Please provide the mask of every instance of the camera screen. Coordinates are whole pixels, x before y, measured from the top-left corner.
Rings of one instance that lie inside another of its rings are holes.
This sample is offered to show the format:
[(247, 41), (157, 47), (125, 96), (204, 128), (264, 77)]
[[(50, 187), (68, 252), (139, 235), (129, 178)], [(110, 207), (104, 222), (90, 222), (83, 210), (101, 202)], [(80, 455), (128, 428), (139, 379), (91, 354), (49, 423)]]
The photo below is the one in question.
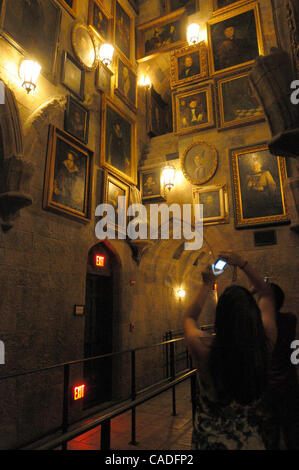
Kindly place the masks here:
[(218, 260), (215, 264), (215, 269), (219, 270), (223, 270), (227, 263), (226, 262), (222, 260)]

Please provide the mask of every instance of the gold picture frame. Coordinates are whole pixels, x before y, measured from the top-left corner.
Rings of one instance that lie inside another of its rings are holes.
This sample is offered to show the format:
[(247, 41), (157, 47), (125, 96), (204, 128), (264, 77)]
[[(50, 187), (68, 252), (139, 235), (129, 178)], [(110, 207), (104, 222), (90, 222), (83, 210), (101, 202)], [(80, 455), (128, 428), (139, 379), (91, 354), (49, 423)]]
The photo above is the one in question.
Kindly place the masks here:
[(286, 165), (284, 157), (276, 157), (271, 154), (267, 144), (260, 144), (254, 146), (237, 149), (231, 151), (231, 160), (233, 188), (235, 211), (235, 224), (236, 228), (249, 228), (259, 226), (282, 224), (289, 223), (289, 217), (287, 209), (283, 186), (286, 179)]
[(228, 199), (227, 188), (226, 184), (219, 184), (217, 185), (206, 186), (198, 188), (193, 188), (192, 192), (193, 200), (193, 204), (203, 204), (203, 225), (212, 225), (228, 223), (229, 219), (228, 204)]
[(102, 3), (98, 0), (89, 0), (88, 21), (89, 26), (95, 34), (101, 41), (110, 43), (112, 41), (113, 23), (113, 18), (110, 14), (104, 7)]
[(71, 6), (64, 0), (58, 0), (59, 2), (72, 17), (76, 18), (77, 14), (77, 12), (78, 0), (72, 0), (72, 6)]
[(101, 165), (108, 169), (112, 173), (123, 180), (136, 185), (137, 181), (136, 149), (137, 145), (137, 125), (135, 120), (118, 106), (108, 97), (103, 95), (102, 99), (101, 142)]
[(258, 2), (251, 3), (232, 10), (217, 16), (207, 23), (210, 74), (213, 75), (238, 69), (241, 67), (251, 66), (259, 55), (264, 55), (264, 48)]
[(137, 53), (137, 61), (140, 62), (150, 59), (158, 53), (167, 51), (181, 46), (186, 45), (186, 23), (187, 17), (185, 8), (183, 8), (140, 25), (136, 29)]
[(170, 79), (171, 87), (174, 88), (198, 82), (207, 78), (209, 74), (208, 59), (208, 50), (205, 42), (201, 42), (199, 45), (191, 46), (185, 46), (179, 49), (172, 51), (170, 56), (171, 64), (171, 74)]
[(255, 96), (248, 79), (248, 72), (243, 72), (243, 73), (228, 77), (222, 78), (217, 81), (217, 91), (219, 115), (219, 130), (247, 125), (265, 120), (264, 112), (262, 107)]
[(205, 141), (196, 141), (187, 147), (180, 158), (181, 168), (185, 178), (193, 185), (201, 185), (209, 181), (215, 175), (218, 165), (218, 153), (216, 148), (211, 144)]
[(122, 56), (126, 58), (129, 62), (133, 63), (135, 56), (134, 40), (135, 38), (135, 17), (131, 10), (128, 7), (123, 0), (113, 0), (113, 8), (114, 26), (113, 33), (114, 41), (114, 45), (118, 53)]
[(118, 233), (122, 233), (126, 234), (127, 220), (127, 213), (129, 204), (130, 190), (130, 186), (123, 181), (109, 173), (106, 169), (104, 173), (103, 196), (103, 204), (110, 204), (114, 207), (116, 218), (118, 215), (118, 210), (119, 206), (118, 201), (118, 197), (126, 197), (125, 206), (125, 218), (123, 227), (118, 224), (118, 219), (114, 225), (109, 223), (109, 229), (114, 229)]
[(117, 57), (116, 63), (115, 84), (114, 93), (135, 113), (137, 113), (137, 75), (131, 65), (120, 57)]
[(44, 188), (43, 208), (72, 218), (82, 222), (90, 222), (90, 216), (93, 174), (93, 152), (89, 149), (81, 142), (62, 130), (50, 124)]
[(173, 115), (173, 125), (174, 133), (178, 135), (182, 135), (196, 132), (210, 128), (215, 127), (214, 94), (213, 85), (211, 81), (200, 86), (196, 85), (185, 89), (178, 89), (172, 93)]
[(96, 88), (97, 90), (106, 94), (109, 96), (111, 95), (112, 79), (113, 75), (114, 75), (112, 71), (106, 66), (102, 63), (99, 63), (97, 69), (95, 78)]
[(221, 0), (213, 0), (213, 16), (225, 13), (225, 12), (230, 11), (241, 6), (245, 4), (247, 4), (251, 1), (256, 1), (254, 0), (232, 0), (230, 4), (221, 6)]
[(141, 197), (144, 202), (157, 201), (165, 201), (165, 194), (163, 193), (162, 180), (162, 169), (161, 165), (159, 166), (153, 166), (153, 167), (140, 170), (140, 185)]
[(97, 49), (94, 37), (91, 29), (86, 24), (79, 21), (75, 21), (72, 27), (71, 36), (72, 46), (75, 56), (77, 60), (84, 69), (88, 71), (94, 71), (97, 65)]

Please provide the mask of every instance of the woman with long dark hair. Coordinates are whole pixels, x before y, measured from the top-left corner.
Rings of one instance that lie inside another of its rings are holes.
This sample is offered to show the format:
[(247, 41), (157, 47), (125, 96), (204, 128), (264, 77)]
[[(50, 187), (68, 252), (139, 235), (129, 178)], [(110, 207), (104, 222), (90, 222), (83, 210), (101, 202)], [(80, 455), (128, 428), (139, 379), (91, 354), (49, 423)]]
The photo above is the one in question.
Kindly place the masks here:
[(246, 274), (258, 295), (258, 303), (246, 287), (235, 285), (226, 288), (220, 297), (216, 309), (215, 330), (212, 336), (197, 328), (197, 321), (208, 294), (216, 280), (210, 266), (202, 273), (203, 285), (199, 290), (194, 301), (184, 312), (184, 332), (194, 367), (198, 369), (197, 379), (198, 391), (196, 399), (192, 445), (192, 449), (254, 450), (265, 449), (264, 428), (265, 413), (262, 402), (263, 394), (266, 388), (271, 352), (276, 341), (277, 333), (274, 300), (271, 286), (264, 281), (242, 257), (230, 251), (221, 253), (219, 257), (242, 270)]

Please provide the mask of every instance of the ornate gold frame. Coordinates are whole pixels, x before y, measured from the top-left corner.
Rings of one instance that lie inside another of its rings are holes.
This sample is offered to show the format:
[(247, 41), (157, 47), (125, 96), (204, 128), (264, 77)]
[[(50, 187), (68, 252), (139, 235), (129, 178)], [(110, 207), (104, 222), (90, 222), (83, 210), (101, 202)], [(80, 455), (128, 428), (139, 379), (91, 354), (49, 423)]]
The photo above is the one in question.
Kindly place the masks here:
[(211, 75), (214, 75), (229, 71), (239, 69), (250, 65), (255, 61), (252, 60), (245, 62), (223, 69), (215, 71), (213, 52), (211, 32), (211, 26), (215, 24), (229, 19), (252, 10), (254, 12), (256, 28), (259, 53), (260, 55), (264, 55), (264, 48), (259, 9), (259, 5), (256, 1), (232, 10), (222, 14), (223, 15), (218, 15), (207, 23), (208, 41), (209, 58), (210, 72)]
[(137, 52), (137, 61), (142, 62), (150, 59), (161, 52), (170, 51), (168, 50), (174, 49), (180, 46), (186, 45), (186, 41), (185, 37), (180, 40), (163, 47), (154, 51), (151, 51), (147, 54), (145, 54), (145, 32), (156, 27), (160, 27), (165, 26), (170, 23), (180, 20), (182, 21), (182, 30), (186, 31), (185, 25), (186, 21), (186, 11), (185, 7), (168, 14), (145, 23), (141, 25), (137, 26), (136, 30)]
[[(128, 61), (133, 63), (135, 58), (135, 50), (134, 46), (135, 42), (135, 17), (133, 13), (129, 9), (126, 5), (123, 0), (113, 0), (113, 6), (112, 8), (114, 21), (113, 32), (113, 40), (115, 48), (120, 55), (120, 56), (125, 58)], [(127, 57), (124, 53), (119, 47), (116, 43), (116, 10), (117, 2), (125, 12), (130, 18), (130, 47), (129, 45), (130, 53), (130, 57)]]
[(276, 157), (278, 166), (280, 181), (280, 186), (282, 198), (283, 214), (264, 217), (261, 217), (246, 219), (243, 216), (241, 190), (239, 171), (238, 157), (245, 154), (268, 150), (269, 148), (267, 144), (262, 144), (231, 151), (231, 160), (232, 176), (234, 200), (235, 212), (235, 224), (236, 228), (249, 228), (257, 226), (273, 225), (287, 223), (289, 222), (289, 217), (286, 205), (286, 201), (283, 186), (287, 176), (285, 158), (283, 157)]
[[(205, 183), (211, 179), (215, 174), (218, 166), (218, 153), (215, 147), (211, 144), (207, 142), (203, 141), (196, 141), (191, 144), (187, 147), (183, 153), (183, 154), (180, 159), (181, 168), (185, 178), (189, 182), (194, 185), (200, 185)], [(188, 152), (194, 147), (198, 145), (205, 145), (209, 147), (212, 151), (214, 155), (214, 161), (213, 166), (211, 170), (206, 177), (200, 180), (196, 180), (192, 179), (186, 171), (185, 168), (185, 162)]]
[[(121, 189), (125, 191), (126, 197), (126, 214), (128, 209), (130, 193), (130, 185), (127, 184), (121, 180), (110, 174), (106, 169), (104, 173), (103, 195), (103, 203), (108, 203), (108, 194), (109, 184), (110, 182)], [(114, 227), (113, 227), (117, 233), (126, 231), (127, 221), (127, 214), (126, 218), (124, 230), (121, 230), (121, 229), (116, 223)]]
[[(137, 183), (137, 171), (136, 158), (137, 136), (137, 126), (136, 121), (131, 118), (128, 114), (119, 108), (111, 99), (104, 95), (103, 94), (102, 101), (101, 134), (102, 135), (101, 142), (101, 165), (108, 169), (112, 173), (123, 180), (136, 185)], [(106, 110), (107, 106), (111, 107), (118, 115), (131, 124), (131, 169), (132, 167), (131, 177), (106, 162)]]
[[(208, 59), (208, 51), (205, 42), (201, 42), (199, 45), (191, 46), (185, 46), (179, 49), (171, 51), (171, 58), (170, 56), (171, 64), (171, 74), (170, 79), (172, 89), (173, 88), (189, 84), (200, 81), (207, 78), (209, 74)], [(194, 75), (190, 77), (183, 79), (179, 79), (178, 61), (180, 57), (186, 56), (193, 53), (198, 51), (199, 56), (200, 70), (201, 70), (200, 74)]]
[[(203, 218), (203, 225), (212, 225), (228, 223), (229, 222), (228, 201), (227, 187), (226, 184), (219, 184), (217, 185), (208, 186), (197, 188), (193, 188), (192, 192), (193, 200), (193, 204), (201, 204), (200, 199), (200, 193), (206, 193), (218, 191), (219, 192), (220, 206), (220, 210), (221, 212), (219, 216), (211, 217), (207, 218)], [(204, 212), (203, 215), (204, 217)]]
[[(212, 81), (200, 86), (193, 86), (192, 88), (184, 89), (179, 89), (172, 94), (173, 112), (173, 127), (175, 135), (182, 135), (197, 132), (204, 129), (215, 127), (214, 97)], [(181, 128), (180, 126), (179, 103), (179, 99), (183, 97), (188, 97), (199, 93), (206, 93), (207, 103), (207, 111), (208, 117), (206, 123), (196, 125), (185, 128)]]
[[(137, 100), (138, 96), (137, 89), (137, 75), (135, 71), (128, 61), (125, 61), (122, 57), (118, 56), (116, 61), (115, 70), (115, 84), (114, 93), (135, 113), (137, 113)], [(120, 61), (128, 68), (129, 72), (133, 74), (135, 78), (135, 91), (134, 89), (135, 97), (135, 103), (131, 102), (122, 92), (119, 88), (119, 63)]]
[(232, 81), (243, 77), (248, 76), (248, 72), (243, 72), (243, 73), (236, 75), (224, 78), (219, 79), (217, 82), (217, 95), (218, 99), (219, 119), (219, 130), (230, 128), (240, 127), (249, 124), (265, 120), (263, 109), (261, 114), (247, 118), (231, 121), (225, 122), (224, 117), (223, 95), (222, 88), (223, 83)]
[[(97, 37), (102, 41), (107, 42), (111, 42), (112, 38), (113, 22), (113, 18), (110, 14), (104, 7), (102, 3), (98, 0), (89, 0), (88, 19), (89, 26)], [(92, 24), (93, 22), (93, 5), (96, 4), (101, 11), (108, 20), (108, 29), (107, 38), (104, 38), (95, 28)]]
[[(77, 60), (84, 69), (88, 71), (93, 71), (96, 69), (97, 63), (97, 50), (95, 40), (93, 34), (92, 29), (86, 25), (86, 24), (79, 21), (77, 21), (73, 23), (71, 35), (72, 46), (75, 56)], [(87, 31), (92, 41), (93, 47), (94, 47), (95, 59), (93, 64), (91, 67), (85, 64), (84, 62), (78, 53), (77, 49), (78, 43), (76, 35), (77, 31), (80, 27), (81, 28)]]
[[(145, 168), (140, 170), (140, 187), (141, 197), (143, 201), (149, 201), (153, 200), (160, 201), (165, 201), (165, 194), (163, 194), (163, 191), (161, 179), (161, 174), (163, 167), (162, 165), (156, 165), (156, 166)], [(154, 173), (158, 171), (160, 175), (159, 188), (159, 194), (148, 196), (143, 196), (143, 182), (144, 178), (147, 174)]]

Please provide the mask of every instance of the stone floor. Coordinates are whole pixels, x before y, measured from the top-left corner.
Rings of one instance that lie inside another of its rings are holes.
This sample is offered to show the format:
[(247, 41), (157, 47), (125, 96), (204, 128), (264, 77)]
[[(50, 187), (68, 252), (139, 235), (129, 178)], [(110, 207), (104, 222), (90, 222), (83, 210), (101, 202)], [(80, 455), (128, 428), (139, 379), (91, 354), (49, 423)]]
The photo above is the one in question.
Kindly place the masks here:
[[(126, 413), (112, 420), (111, 425), (111, 450), (190, 450), (192, 426), (192, 413), (191, 402), (190, 381), (188, 380), (176, 386), (176, 407), (177, 415), (172, 417), (172, 391), (170, 390), (147, 402), (136, 409), (136, 435), (137, 447), (129, 444), (131, 437), (131, 413)], [(100, 426), (91, 431), (72, 440), (68, 445), (69, 450), (100, 450)]]

